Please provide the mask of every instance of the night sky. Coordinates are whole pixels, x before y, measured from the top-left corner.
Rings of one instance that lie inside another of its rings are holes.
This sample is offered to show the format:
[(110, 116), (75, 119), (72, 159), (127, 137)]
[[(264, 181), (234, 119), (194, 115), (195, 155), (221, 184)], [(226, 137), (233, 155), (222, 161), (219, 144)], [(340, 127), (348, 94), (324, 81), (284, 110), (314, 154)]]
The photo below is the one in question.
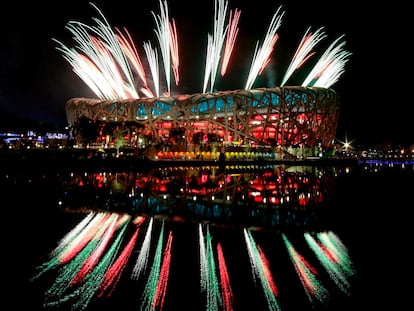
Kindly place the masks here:
[[(241, 8), (238, 39), (227, 76), (217, 79), (216, 86), (217, 90), (242, 89), (245, 83), (257, 41), (262, 42), (273, 14), (280, 5), (285, 12), (279, 32), (280, 36), (267, 69), (256, 81), (253, 87), (267, 87), (278, 86), (293, 54), (308, 26), (314, 31), (323, 25), (327, 37), (316, 47), (315, 61), (335, 39), (344, 33), (346, 42), (345, 49), (352, 53), (345, 67), (345, 72), (331, 88), (341, 95), (341, 112), (336, 136), (340, 140), (354, 140), (356, 144), (369, 145), (385, 142), (407, 145), (414, 143), (412, 120), (412, 102), (407, 84), (413, 66), (409, 41), (412, 35), (407, 30), (410, 23), (408, 4), (393, 3), (385, 5), (377, 3), (374, 7), (357, 0), (343, 1), (280, 1), (258, 0), (253, 1), (229, 0), (229, 9)], [(68, 100), (75, 97), (96, 97), (86, 84), (72, 71), (72, 67), (64, 58), (52, 38), (62, 41), (69, 46), (74, 45), (69, 32), (65, 27), (70, 20), (80, 21), (90, 25), (95, 25), (92, 18), (100, 16), (88, 1), (56, 1), (48, 4), (38, 1), (25, 3), (14, 1), (0, 13), (1, 32), (0, 101), (0, 114), (6, 115), (11, 114), (61, 125), (66, 123), (64, 107)], [(207, 34), (212, 32), (214, 0), (202, 0), (188, 7), (184, 6), (184, 1), (168, 0), (170, 17), (176, 21), (181, 59), (181, 78), (180, 93), (197, 93), (202, 91)], [(154, 30), (156, 26), (151, 11), (159, 15), (159, 0), (137, 1), (118, 0), (114, 1), (94, 1), (113, 27), (126, 27), (132, 36), (142, 59), (145, 59), (142, 42), (151, 41), (152, 45), (158, 47)], [(297, 80), (298, 86), (303, 80)]]

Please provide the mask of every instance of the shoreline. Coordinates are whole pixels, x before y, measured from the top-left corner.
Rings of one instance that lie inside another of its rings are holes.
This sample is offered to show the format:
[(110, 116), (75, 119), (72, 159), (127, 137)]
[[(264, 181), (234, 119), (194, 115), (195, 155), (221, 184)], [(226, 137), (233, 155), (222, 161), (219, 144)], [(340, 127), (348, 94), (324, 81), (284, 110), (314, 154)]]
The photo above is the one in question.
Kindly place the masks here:
[(234, 159), (230, 160), (224, 159), (151, 159), (130, 154), (119, 157), (107, 156), (94, 150), (84, 149), (56, 150), (33, 149), (31, 150), (4, 150), (0, 151), (0, 171), (5, 172), (46, 171), (78, 170), (76, 169), (89, 170), (110, 169), (123, 170), (149, 170), (161, 166), (218, 166), (222, 167), (231, 166), (254, 166), (263, 167), (276, 165), (299, 166), (345, 166), (356, 165), (361, 161), (355, 158), (317, 158), (295, 159), (267, 159), (263, 158), (257, 159)]

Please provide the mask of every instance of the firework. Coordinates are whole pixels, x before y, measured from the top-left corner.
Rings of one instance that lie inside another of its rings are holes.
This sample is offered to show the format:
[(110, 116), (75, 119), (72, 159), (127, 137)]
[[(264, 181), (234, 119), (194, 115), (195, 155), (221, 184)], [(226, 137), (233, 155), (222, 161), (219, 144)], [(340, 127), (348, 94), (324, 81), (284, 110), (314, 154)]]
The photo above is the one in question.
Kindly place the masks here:
[[(99, 18), (92, 18), (96, 25), (90, 26), (84, 23), (72, 21), (65, 26), (72, 34), (76, 46), (71, 47), (56, 39), (57, 48), (72, 66), (73, 70), (91, 89), (100, 99), (125, 99), (147, 97), (172, 96), (171, 83), (171, 72), (177, 87), (181, 83), (180, 74), (180, 60), (178, 34), (176, 21), (170, 17), (167, 1), (159, 0), (160, 15), (152, 12), (156, 26), (154, 30), (158, 43), (157, 49), (148, 41), (143, 44), (147, 64), (150, 68), (152, 80), (150, 89), (143, 62), (133, 41), (126, 28), (113, 30), (103, 14), (97, 7), (93, 6), (99, 12)], [(232, 55), (237, 47), (236, 42), (239, 32), (239, 22), (241, 15), (241, 9), (229, 10), (228, 0), (214, 0), (213, 32), (208, 34), (202, 93), (216, 91), (216, 80), (219, 70), (221, 78), (226, 74)], [(310, 86), (329, 88), (336, 83), (342, 74), (351, 54), (345, 48), (344, 35), (340, 35), (325, 51), (308, 74), (301, 85), (305, 87)], [(278, 31), (281, 26), (285, 12), (280, 5), (273, 15), (261, 46), (257, 41), (244, 89), (252, 89), (257, 78), (269, 66), (279, 37)], [(308, 27), (279, 86), (285, 85), (293, 73), (315, 54), (314, 47), (326, 37), (323, 26), (312, 33)], [(163, 76), (159, 73), (162, 61)], [(160, 85), (163, 80), (166, 85)]]

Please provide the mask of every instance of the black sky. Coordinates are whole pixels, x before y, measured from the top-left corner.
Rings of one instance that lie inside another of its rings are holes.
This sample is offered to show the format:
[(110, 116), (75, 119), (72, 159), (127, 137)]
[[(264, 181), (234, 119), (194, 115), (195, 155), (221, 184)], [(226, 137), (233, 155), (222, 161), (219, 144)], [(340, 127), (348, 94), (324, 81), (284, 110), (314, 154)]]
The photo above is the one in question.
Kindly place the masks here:
[[(219, 90), (243, 88), (257, 41), (262, 42), (272, 16), (280, 4), (285, 12), (279, 32), (280, 37), (273, 53), (272, 61), (267, 70), (257, 81), (256, 87), (265, 87), (267, 83), (279, 82), (289, 61), (307, 28), (315, 30), (323, 25), (327, 38), (318, 45), (317, 52), (319, 56), (332, 41), (344, 33), (346, 42), (345, 49), (352, 53), (345, 67), (345, 72), (332, 87), (341, 95), (341, 108), (337, 138), (343, 141), (346, 137), (362, 145), (386, 142), (405, 145), (414, 143), (412, 120), (413, 103), (410, 93), (410, 71), (413, 67), (410, 46), (412, 20), (408, 4), (391, 3), (370, 5), (360, 1), (309, 1), (229, 0), (229, 9), (240, 8), (242, 13), (239, 24), (239, 35), (234, 56), (226, 77), (217, 80), (216, 86)], [(71, 19), (92, 25), (98, 14), (88, 1), (56, 1), (51, 3), (15, 1), (0, 12), (1, 36), (0, 54), (2, 61), (0, 68), (0, 114), (12, 114), (65, 125), (66, 120), (64, 108), (66, 101), (75, 97), (96, 97), (87, 86), (72, 70), (70, 65), (57, 49), (52, 37), (72, 46), (71, 36), (65, 26)], [(182, 75), (181, 91), (185, 93), (201, 92), (203, 80), (203, 66), (208, 32), (212, 33), (214, 0), (191, 1), (169, 0), (170, 17), (176, 20), (180, 46)], [(113, 27), (126, 27), (141, 51), (143, 41), (150, 41), (156, 47), (155, 24), (151, 11), (159, 13), (159, 0), (137, 1), (96, 1), (92, 2), (98, 6)]]

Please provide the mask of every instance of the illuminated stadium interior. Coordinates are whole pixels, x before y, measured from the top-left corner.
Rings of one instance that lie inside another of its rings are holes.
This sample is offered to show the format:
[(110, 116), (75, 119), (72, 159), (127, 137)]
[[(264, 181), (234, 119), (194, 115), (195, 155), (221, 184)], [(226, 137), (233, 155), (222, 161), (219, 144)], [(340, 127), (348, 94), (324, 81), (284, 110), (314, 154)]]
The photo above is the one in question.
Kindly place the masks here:
[[(74, 124), (79, 118), (84, 117), (93, 120), (102, 120), (106, 122), (117, 121), (123, 122), (134, 121), (140, 124), (142, 128), (141, 133), (149, 137), (153, 143), (162, 143), (170, 140), (170, 134), (173, 129), (183, 129), (183, 135), (188, 143), (196, 144), (201, 142), (210, 143), (215, 142), (254, 146), (272, 146), (312, 148), (318, 145), (329, 147), (334, 141), (339, 111), (339, 96), (334, 90), (325, 88), (307, 87), (278, 87), (247, 90), (228, 91), (167, 97), (114, 100), (75, 98), (68, 101), (66, 107), (69, 124)], [(194, 141), (197, 134), (201, 134), (199, 140)]]

